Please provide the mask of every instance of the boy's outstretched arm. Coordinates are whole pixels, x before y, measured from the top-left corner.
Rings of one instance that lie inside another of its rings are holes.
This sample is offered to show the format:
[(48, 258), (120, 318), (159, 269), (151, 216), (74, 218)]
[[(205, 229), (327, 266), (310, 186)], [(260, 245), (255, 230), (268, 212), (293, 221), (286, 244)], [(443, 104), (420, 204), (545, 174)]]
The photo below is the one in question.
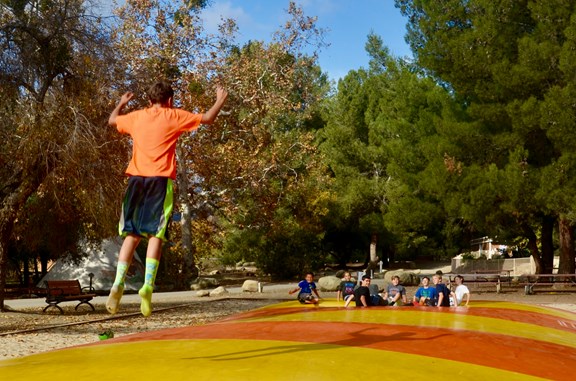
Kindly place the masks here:
[(201, 124), (212, 124), (216, 118), (225, 102), (228, 95), (227, 91), (220, 87), (217, 87), (216, 96), (216, 100), (213, 106), (206, 112), (202, 116)]
[(292, 294), (300, 290), (300, 287), (296, 287), (296, 288), (289, 291), (289, 292), (287, 293)]
[(116, 127), (116, 119), (120, 114), (122, 110), (126, 105), (132, 98), (133, 97), (133, 93), (129, 92), (125, 92), (127, 93), (123, 94), (115, 109), (112, 112), (109, 118), (108, 123), (111, 127)]

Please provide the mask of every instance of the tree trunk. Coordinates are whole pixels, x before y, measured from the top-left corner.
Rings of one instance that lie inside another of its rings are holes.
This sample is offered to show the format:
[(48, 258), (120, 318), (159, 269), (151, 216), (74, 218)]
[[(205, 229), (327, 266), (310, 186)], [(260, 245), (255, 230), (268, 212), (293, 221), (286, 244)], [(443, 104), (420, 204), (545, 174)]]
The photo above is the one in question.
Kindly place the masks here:
[(184, 251), (184, 265), (182, 271), (184, 285), (188, 286), (194, 279), (198, 277), (198, 272), (195, 261), (194, 248), (192, 241), (191, 224), (191, 209), (187, 199), (181, 201), (180, 208), (182, 216), (181, 219), (182, 241), (182, 247)]
[(560, 249), (560, 253), (558, 273), (561, 274), (574, 274), (576, 271), (576, 255), (574, 241), (574, 227), (568, 219), (562, 216), (559, 220), (559, 231)]
[(370, 252), (370, 262), (374, 263), (378, 261), (379, 259), (377, 255), (377, 247), (378, 235), (374, 233), (374, 234), (371, 235)]
[(30, 258), (28, 258), (28, 255), (24, 255), (26, 256), (22, 259), (23, 265), (24, 263), (23, 272), (23, 280), (21, 286), (28, 287), (29, 287), (31, 283), (30, 268)]
[(6, 279), (8, 267), (8, 251), (9, 241), (14, 227), (15, 215), (14, 208), (5, 204), (0, 213), (0, 312), (5, 310), (4, 302), (5, 298)]
[(40, 278), (44, 277), (48, 272), (49, 253), (42, 251), (39, 255), (41, 268), (40, 269)]
[(5, 240), (0, 239), (0, 312), (5, 310), (4, 306), (6, 282), (7, 260), (7, 252), (5, 244), (2, 242)]
[(20, 210), (29, 198), (38, 188), (47, 175), (46, 167), (38, 164), (39, 171), (34, 172), (26, 172), (26, 175), (22, 172), (14, 173), (10, 182), (5, 185), (6, 192), (1, 204), (0, 213), (0, 311), (4, 311), (5, 290), (8, 265), (8, 248), (18, 214)]
[(554, 250), (553, 237), (554, 227), (556, 222), (556, 218), (551, 216), (544, 216), (542, 220), (541, 242), (542, 252), (542, 273), (549, 274), (553, 273), (554, 261)]
[(522, 227), (528, 240), (528, 247), (530, 251), (536, 267), (535, 271), (537, 274), (542, 273), (543, 269), (543, 264), (541, 256), (540, 258), (540, 253), (538, 249), (537, 239), (536, 235), (533, 230), (526, 224)]
[[(191, 176), (187, 166), (184, 164), (179, 166), (178, 183), (179, 192), (178, 193), (181, 215), (181, 241), (183, 252), (183, 265), (181, 282), (183, 287), (187, 288), (194, 279), (198, 277), (198, 270), (196, 266), (194, 255), (194, 249), (192, 240), (191, 223), (191, 207), (188, 192), (189, 187), (188, 180)], [(180, 157), (184, 157), (182, 150), (178, 145), (178, 152)]]
[(372, 271), (379, 270), (379, 268), (378, 264), (379, 258), (377, 255), (377, 247), (378, 235), (374, 233), (371, 236), (370, 248), (369, 255), (369, 261), (365, 271), (368, 275)]

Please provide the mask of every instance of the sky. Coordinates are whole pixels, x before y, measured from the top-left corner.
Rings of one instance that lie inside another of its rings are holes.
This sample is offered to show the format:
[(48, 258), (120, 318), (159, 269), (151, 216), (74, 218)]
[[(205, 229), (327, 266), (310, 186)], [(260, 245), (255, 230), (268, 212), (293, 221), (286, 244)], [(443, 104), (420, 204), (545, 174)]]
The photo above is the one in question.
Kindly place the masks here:
[[(367, 35), (372, 32), (381, 37), (391, 54), (397, 57), (412, 57), (410, 50), (404, 39), (407, 21), (394, 6), (394, 0), (294, 0), (303, 8), (305, 16), (316, 16), (318, 27), (328, 30), (324, 41), (331, 44), (320, 53), (319, 64), (322, 69), (331, 79), (336, 80), (346, 75), (349, 71), (361, 68), (368, 68), (369, 58), (364, 48), (367, 40)], [(273, 32), (279, 28), (288, 18), (287, 11), (289, 0), (211, 0), (209, 7), (203, 11), (203, 21), (208, 32), (215, 32), (222, 17), (235, 19), (239, 30), (238, 42), (242, 43), (251, 40), (271, 41)]]

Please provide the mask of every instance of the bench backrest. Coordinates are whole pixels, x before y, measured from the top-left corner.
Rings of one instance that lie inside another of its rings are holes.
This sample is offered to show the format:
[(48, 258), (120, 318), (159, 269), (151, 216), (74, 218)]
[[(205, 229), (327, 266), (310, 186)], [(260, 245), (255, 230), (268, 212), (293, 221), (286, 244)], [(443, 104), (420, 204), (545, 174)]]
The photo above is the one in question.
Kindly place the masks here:
[(80, 282), (77, 280), (49, 280), (45, 282), (47, 282), (48, 294), (52, 290), (56, 293), (63, 295), (77, 295), (82, 293)]

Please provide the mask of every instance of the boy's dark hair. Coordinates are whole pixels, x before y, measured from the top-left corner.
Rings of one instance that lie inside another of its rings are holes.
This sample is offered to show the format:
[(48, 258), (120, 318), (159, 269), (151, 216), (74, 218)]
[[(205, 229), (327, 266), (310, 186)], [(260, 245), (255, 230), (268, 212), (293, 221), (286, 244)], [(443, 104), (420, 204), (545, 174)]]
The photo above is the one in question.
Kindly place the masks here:
[(154, 83), (147, 91), (147, 94), (151, 103), (154, 104), (158, 104), (158, 103), (163, 105), (167, 104), (169, 99), (173, 97), (174, 93), (170, 83), (166, 81), (162, 80)]
[(362, 280), (371, 279), (371, 277), (367, 275), (363, 275), (362, 278)]

